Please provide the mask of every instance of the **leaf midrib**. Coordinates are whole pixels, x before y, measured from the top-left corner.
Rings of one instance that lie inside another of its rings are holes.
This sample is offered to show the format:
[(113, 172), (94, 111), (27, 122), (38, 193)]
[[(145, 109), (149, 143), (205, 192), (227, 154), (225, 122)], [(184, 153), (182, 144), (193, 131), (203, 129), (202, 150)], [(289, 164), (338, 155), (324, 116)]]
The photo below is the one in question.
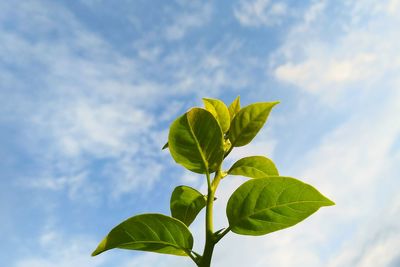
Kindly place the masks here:
[[(129, 244), (133, 244), (146, 243), (144, 244), (150, 243), (159, 244), (163, 244), (174, 247), (185, 251), (186, 250), (191, 248), (184, 248), (178, 245), (175, 239), (176, 238), (172, 238), (176, 244), (167, 242), (161, 240), (147, 241), (141, 240), (137, 240), (125, 229), (124, 228), (124, 232), (134, 241), (121, 244), (122, 245)], [(155, 233), (158, 238), (160, 238), (159, 235), (152, 230), (151, 227), (147, 227), (149, 228)], [(168, 234), (172, 235), (167, 227), (164, 228), (170, 233)], [(147, 226), (146, 223), (145, 225)]]
[(192, 128), (192, 124), (191, 126), (187, 113), (186, 116), (186, 120), (189, 127), (189, 130), (191, 134), (195, 141), (196, 145), (197, 148), (200, 154), (203, 161), (204, 166), (207, 173), (209, 173), (208, 164), (208, 162), (206, 160), (205, 155), (204, 155), (201, 147), (200, 146), (199, 141), (194, 133), (193, 129)]
[[(329, 202), (325, 201), (317, 201), (319, 200), (314, 201), (310, 200), (311, 201), (302, 201), (290, 202), (282, 204), (277, 205), (270, 207), (258, 210), (257, 211), (257, 212), (252, 213), (252, 214), (241, 217), (240, 216), (236, 222), (238, 222), (243, 220), (247, 220), (246, 219), (263, 212), (267, 210), (272, 210), (270, 209), (282, 207), (294, 204), (309, 203), (319, 203), (330, 204)], [(294, 208), (288, 207), (292, 209)], [(322, 204), (321, 208), (323, 206)], [(254, 219), (253, 217), (252, 219)]]
[(186, 250), (192, 250), (189, 248), (185, 248), (172, 243), (170, 243), (163, 241), (134, 241), (130, 242), (122, 243), (121, 244), (116, 247), (118, 247), (133, 244), (160, 244), (173, 247), (177, 249), (181, 250), (186, 253)]
[[(232, 174), (231, 172), (232, 171), (236, 169), (248, 168), (254, 170), (255, 170), (264, 174), (266, 175), (264, 176), (272, 176), (268, 174), (256, 167), (248, 166), (239, 166), (241, 167), (237, 167), (228, 171), (229, 174)], [(233, 174), (234, 175), (241, 175), (243, 174)], [(242, 175), (244, 176), (246, 176), (246, 175)]]

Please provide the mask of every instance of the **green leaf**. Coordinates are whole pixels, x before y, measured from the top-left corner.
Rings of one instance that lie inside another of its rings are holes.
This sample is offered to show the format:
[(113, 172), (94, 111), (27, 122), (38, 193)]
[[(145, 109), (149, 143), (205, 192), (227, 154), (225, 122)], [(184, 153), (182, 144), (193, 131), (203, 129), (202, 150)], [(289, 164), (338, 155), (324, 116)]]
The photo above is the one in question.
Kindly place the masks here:
[(241, 107), (240, 106), (240, 96), (236, 96), (238, 97), (230, 104), (228, 108), (231, 120), (232, 122), (232, 120), (236, 114), (240, 111)]
[(167, 141), (163, 147), (162, 146), (162, 150), (163, 150), (169, 147), (169, 145)]
[(232, 231), (238, 234), (249, 235), (262, 235), (289, 227), (298, 223), (317, 211), (320, 207), (334, 205), (333, 202), (324, 196), (311, 186), (293, 178), (276, 176), (250, 180), (241, 185), (232, 195), (228, 202), (226, 211), (230, 227)]
[(246, 157), (239, 160), (228, 170), (228, 174), (235, 175), (239, 175), (248, 177), (253, 178), (262, 178), (268, 176), (278, 176), (279, 174), (277, 169), (274, 163), (269, 159), (265, 157), (261, 156), (249, 156), (251, 157)]
[(194, 172), (201, 173), (214, 172), (222, 162), (224, 151), (223, 145), (224, 143), (223, 133), (218, 123), (212, 114), (207, 110), (200, 108), (193, 108), (173, 122), (170, 128), (168, 140), (169, 146), (169, 150), (172, 156), (177, 163)]
[(203, 100), (206, 110), (213, 114), (214, 117), (216, 118), (220, 125), (224, 133), (228, 131), (230, 126), (230, 115), (228, 109), (225, 104), (225, 103), (220, 100), (216, 99), (203, 98)]
[(264, 125), (271, 110), (278, 102), (262, 102), (260, 103), (255, 103), (247, 106), (240, 110), (233, 119), (230, 129), (228, 133), (229, 140), (231, 141), (232, 146), (237, 147), (243, 146), (251, 142), (251, 141), (256, 135), (263, 126)]
[(115, 248), (146, 251), (183, 256), (187, 256), (193, 248), (193, 237), (186, 225), (176, 219), (160, 214), (143, 214), (129, 218), (111, 230), (109, 234), (104, 238), (92, 254), (93, 257), (107, 250)]
[(184, 223), (188, 226), (192, 223), (198, 214), (206, 205), (206, 201), (205, 196), (196, 190), (190, 187), (186, 186), (179, 186), (174, 189), (172, 194), (170, 202), (170, 206), (172, 217), (176, 218)]

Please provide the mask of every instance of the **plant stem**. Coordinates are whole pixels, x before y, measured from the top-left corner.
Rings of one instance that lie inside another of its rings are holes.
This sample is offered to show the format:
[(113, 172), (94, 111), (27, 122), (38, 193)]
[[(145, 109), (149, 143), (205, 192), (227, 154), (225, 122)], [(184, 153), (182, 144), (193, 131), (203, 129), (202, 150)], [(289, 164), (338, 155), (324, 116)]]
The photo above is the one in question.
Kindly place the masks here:
[(203, 255), (199, 265), (201, 267), (209, 267), (211, 263), (211, 260), (215, 244), (213, 238), (214, 238), (213, 231), (213, 208), (214, 194), (213, 190), (209, 187), (208, 194), (206, 210), (206, 238)]
[(213, 252), (216, 242), (213, 230), (213, 204), (216, 190), (220, 181), (222, 177), (221, 171), (219, 166), (212, 183), (211, 184), (208, 172), (207, 174), (208, 188), (208, 192), (206, 208), (206, 238), (203, 255), (200, 262), (198, 266), (201, 267), (210, 267)]

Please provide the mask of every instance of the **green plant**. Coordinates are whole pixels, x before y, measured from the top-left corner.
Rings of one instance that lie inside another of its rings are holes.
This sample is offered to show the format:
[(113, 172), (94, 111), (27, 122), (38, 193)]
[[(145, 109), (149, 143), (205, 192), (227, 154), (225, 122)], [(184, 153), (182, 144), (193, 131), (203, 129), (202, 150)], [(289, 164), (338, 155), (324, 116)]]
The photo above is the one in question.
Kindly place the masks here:
[[(264, 156), (251, 156), (240, 159), (225, 172), (221, 168), (223, 161), (233, 149), (250, 143), (265, 123), (271, 110), (279, 102), (267, 102), (255, 103), (240, 109), (240, 101), (238, 96), (228, 108), (222, 101), (215, 99), (203, 99), (206, 109), (194, 107), (173, 122), (170, 128), (167, 144), (163, 148), (168, 148), (174, 160), (187, 169), (198, 174), (205, 174), (208, 188), (206, 196), (189, 186), (177, 186), (172, 193), (170, 206), (172, 217), (159, 214), (144, 214), (131, 217), (115, 227), (103, 240), (92, 254), (94, 256), (110, 249), (116, 248), (156, 252), (190, 257), (198, 267), (210, 266), (214, 247), (229, 231), (243, 235), (263, 235), (295, 225), (317, 211), (320, 207), (334, 205), (332, 201), (325, 197), (313, 187), (294, 178), (280, 176), (273, 162)], [(214, 232), (213, 225), (213, 205), (218, 184), (228, 175), (239, 175), (252, 178), (237, 188), (228, 201), (226, 210), (229, 226)], [(206, 208), (205, 229), (206, 239), (202, 255), (193, 251), (193, 237), (188, 228), (198, 214), (204, 207)]]

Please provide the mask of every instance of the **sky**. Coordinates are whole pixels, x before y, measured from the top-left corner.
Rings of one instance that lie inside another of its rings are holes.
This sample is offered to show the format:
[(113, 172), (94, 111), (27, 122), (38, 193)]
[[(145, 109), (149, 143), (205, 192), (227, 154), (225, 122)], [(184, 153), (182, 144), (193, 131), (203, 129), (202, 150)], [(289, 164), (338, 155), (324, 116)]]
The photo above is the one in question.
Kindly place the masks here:
[[(397, 189), (400, 185), (400, 34), (400, 0), (377, 0), (339, 1), (309, 0), (162, 1), (126, 0), (115, 1), (95, 0), (69, 1), (25, 0), (20, 1), (0, 1), (0, 237), (0, 266), (19, 267), (194, 266), (189, 258), (123, 250), (113, 250), (93, 258), (89, 255), (109, 230), (123, 220), (136, 214), (150, 212), (169, 214), (169, 198), (174, 187), (185, 184), (205, 192), (205, 178), (175, 164), (167, 150), (162, 151), (172, 121), (192, 106), (202, 106), (201, 97), (218, 98), (228, 103), (240, 94), (242, 106), (259, 101), (280, 101), (271, 114), (265, 127), (250, 145), (234, 150), (228, 159), (225, 168), (243, 156), (265, 155), (275, 162), (282, 175), (294, 177), (313, 185), (335, 202), (336, 206), (324, 208), (294, 227), (259, 237), (242, 236), (230, 233), (215, 248), (213, 266), (342, 267), (400, 267), (400, 196)], [(245, 179), (234, 176), (223, 179), (218, 191), (215, 212), (216, 228), (226, 227), (225, 204), (230, 195)], [(204, 243), (202, 212), (191, 228), (195, 238), (195, 250), (201, 251)]]

